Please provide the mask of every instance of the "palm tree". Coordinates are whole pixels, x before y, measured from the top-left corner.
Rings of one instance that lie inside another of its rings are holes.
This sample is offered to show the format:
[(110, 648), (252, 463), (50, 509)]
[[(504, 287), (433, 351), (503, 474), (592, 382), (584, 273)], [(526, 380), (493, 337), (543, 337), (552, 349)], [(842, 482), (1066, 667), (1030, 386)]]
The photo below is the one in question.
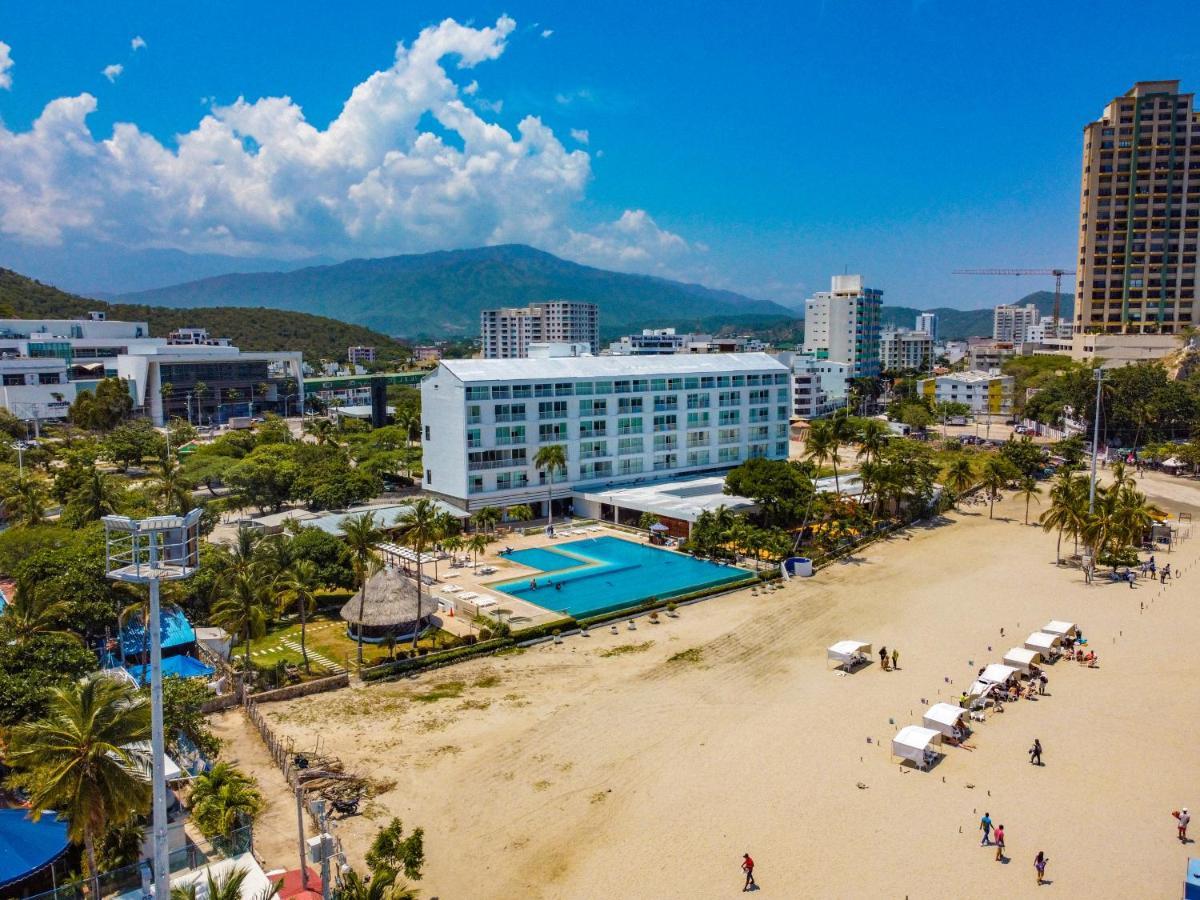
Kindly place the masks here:
[(350, 548), (355, 576), (360, 585), (360, 600), (358, 613), (357, 658), (360, 667), (363, 662), (363, 629), (361, 624), (363, 620), (367, 583), (372, 572), (372, 565), (378, 561), (378, 554), (375, 547), (382, 537), (382, 533), (378, 527), (373, 513), (368, 512), (343, 520), (341, 528), (345, 539)]
[(149, 809), (151, 760), (139, 748), (150, 741), (150, 707), (148, 697), (127, 684), (99, 673), (51, 690), (45, 717), (12, 728), (5, 763), (29, 773), (29, 807), (35, 819), (51, 809), (67, 819), (70, 840), (84, 844), (89, 872), (94, 880), (93, 896), (99, 897), (96, 843), (110, 824), (125, 821), (135, 814), (144, 815)]
[(227, 762), (219, 762), (208, 772), (196, 777), (192, 783), (190, 799), (192, 818), (203, 833), (210, 838), (230, 838), (236, 829), (250, 822), (264, 807), (263, 799), (253, 780)]
[(300, 642), (303, 662), (306, 674), (312, 674), (306, 647), (306, 628), (307, 616), (315, 607), (316, 593), (320, 586), (319, 572), (316, 563), (308, 559), (297, 559), (275, 580), (275, 587), (278, 592), (279, 607), (281, 611), (294, 606), (298, 612), (301, 627)]
[(485, 552), (488, 545), (491, 539), (485, 532), (476, 531), (467, 539), (466, 544), (467, 549), (474, 554), (474, 568), (478, 569), (478, 556), (480, 552)]
[(416, 900), (418, 894), (405, 883), (396, 883), (397, 874), (389, 868), (376, 868), (370, 878), (364, 878), (352, 870), (346, 873), (341, 886), (334, 891), (335, 900)]
[(47, 600), (29, 585), (18, 583), (17, 589), (0, 617), (0, 631), (6, 639), (22, 646), (39, 634), (55, 634), (83, 641), (75, 632), (57, 627), (70, 613), (70, 605), (63, 599)]
[[(214, 877), (211, 868), (206, 870), (206, 875), (202, 890), (199, 880), (180, 886), (172, 886), (169, 900), (198, 900), (203, 897), (207, 900), (242, 900), (243, 886), (250, 871), (239, 866), (235, 866), (222, 875)], [(270, 887), (259, 892), (251, 900), (268, 900), (278, 895), (283, 882), (279, 879), (270, 883)]]
[(328, 419), (312, 419), (304, 423), (303, 428), (304, 433), (311, 435), (318, 445), (330, 445), (337, 446), (336, 430), (332, 422)]
[(508, 507), (505, 511), (505, 515), (508, 520), (518, 522), (525, 522), (533, 519), (533, 512), (530, 506), (526, 504), (519, 504), (514, 506)]
[(116, 482), (114, 478), (93, 466), (83, 483), (72, 494), (69, 501), (77, 517), (76, 521), (80, 523), (97, 521), (103, 517), (118, 512), (124, 499), (124, 491)]
[(976, 481), (976, 476), (970, 461), (966, 456), (959, 456), (948, 467), (946, 477), (946, 486), (951, 490), (956, 504), (959, 497), (963, 495)]
[(195, 484), (183, 475), (181, 467), (175, 458), (165, 452), (159, 460), (159, 474), (154, 485), (154, 492), (162, 503), (165, 514), (184, 515), (194, 507), (192, 494)]
[(752, 532), (750, 527), (743, 517), (738, 516), (728, 529), (722, 534), (726, 543), (732, 546), (735, 556), (740, 553), (745, 553), (748, 549)]
[(886, 424), (877, 419), (868, 419), (863, 422), (858, 437), (859, 445), (858, 457), (866, 462), (877, 461), (889, 438), (890, 431)]
[(999, 457), (993, 456), (986, 461), (980, 482), (989, 498), (989, 519), (993, 518), (995, 501), (1003, 487), (1007, 484), (1011, 473), (1006, 461)]
[(1064, 532), (1078, 538), (1086, 512), (1087, 497), (1085, 492), (1086, 482), (1083, 478), (1072, 474), (1068, 469), (1062, 469), (1050, 489), (1051, 506), (1039, 516), (1038, 522), (1046, 533), (1055, 529), (1058, 533), (1056, 548), (1056, 563), (1061, 565), (1061, 543)]
[(214, 605), (211, 616), (213, 623), (234, 635), (241, 635), (245, 643), (245, 670), (248, 675), (251, 669), (250, 652), (252, 638), (263, 636), (266, 629), (268, 605), (268, 585), (263, 583), (255, 571), (235, 573), (227, 592)]
[(258, 555), (258, 548), (263, 538), (262, 533), (243, 524), (238, 529), (235, 535), (235, 540), (228, 555), (228, 568), (231, 575), (248, 574), (257, 570), (260, 566), (261, 561)]
[(474, 519), (477, 527), (481, 527), (486, 531), (490, 531), (494, 529), (502, 517), (502, 513), (499, 508), (492, 506), (486, 506), (481, 509), (475, 514)]
[[(458, 518), (446, 511), (437, 512), (434, 520), (433, 541), (435, 546), (444, 546), (445, 541), (458, 534), (461, 527)], [(435, 567), (434, 579), (438, 581), (439, 575), (438, 568), (439, 560), (436, 554), (434, 559)]]
[(451, 554), (452, 557), (466, 545), (462, 535), (456, 533), (445, 537), (442, 541), (442, 546), (445, 551)]
[(197, 424), (202, 424), (203, 415), (202, 414), (202, 398), (208, 392), (208, 387), (206, 383), (202, 381), (197, 381), (193, 386), (192, 393), (196, 401), (196, 410)]
[(1029, 506), (1031, 500), (1035, 500), (1042, 492), (1036, 480), (1033, 476), (1026, 475), (1020, 480), (1017, 495), (1025, 497), (1025, 525), (1029, 525)]
[(559, 444), (553, 444), (540, 447), (534, 458), (535, 468), (547, 476), (548, 497), (547, 508), (548, 525), (553, 525), (553, 513), (552, 506), (554, 477), (556, 473), (567, 469), (567, 455), (565, 447)]
[(835, 492), (838, 488), (837, 469), (837, 447), (832, 427), (828, 420), (819, 420), (812, 423), (805, 439), (806, 458), (821, 467), (832, 460), (835, 474)]
[(47, 500), (47, 492), (42, 481), (31, 474), (17, 479), (0, 499), (0, 504), (3, 508), (8, 519), (13, 525), (36, 526), (44, 521), (44, 511)]
[(399, 514), (394, 523), (401, 541), (413, 549), (416, 555), (417, 571), (417, 626), (413, 629), (412, 646), (416, 648), (420, 630), (419, 625), (421, 618), (422, 569), (424, 550), (432, 546), (436, 539), (438, 528), (439, 510), (434, 501), (426, 497), (420, 497), (406, 504), (406, 510)]
[(411, 446), (413, 434), (418, 431), (420, 424), (420, 417), (414, 409), (410, 407), (404, 407), (395, 415), (395, 424), (403, 430), (405, 437), (405, 446)]

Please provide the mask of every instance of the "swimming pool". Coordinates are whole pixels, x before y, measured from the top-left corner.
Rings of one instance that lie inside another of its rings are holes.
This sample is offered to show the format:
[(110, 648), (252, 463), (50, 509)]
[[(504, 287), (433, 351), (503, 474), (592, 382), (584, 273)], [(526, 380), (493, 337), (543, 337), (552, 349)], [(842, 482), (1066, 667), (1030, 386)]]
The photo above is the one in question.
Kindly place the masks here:
[(544, 575), (511, 580), (493, 587), (497, 590), (551, 610), (564, 612), (578, 618), (618, 609), (633, 607), (650, 598), (666, 598), (744, 579), (752, 573), (743, 569), (702, 560), (617, 538), (605, 536), (560, 544), (554, 549), (535, 548), (506, 554), (506, 558), (538, 570)]

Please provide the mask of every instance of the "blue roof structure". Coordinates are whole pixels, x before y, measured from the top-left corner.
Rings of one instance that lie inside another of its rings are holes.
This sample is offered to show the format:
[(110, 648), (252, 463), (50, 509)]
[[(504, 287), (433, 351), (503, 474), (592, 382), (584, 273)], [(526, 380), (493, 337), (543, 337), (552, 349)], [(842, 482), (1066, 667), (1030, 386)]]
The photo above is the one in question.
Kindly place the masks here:
[(45, 814), (36, 823), (29, 817), (27, 809), (0, 809), (0, 891), (35, 874), (61, 857), (68, 850), (67, 823), (51, 813)]
[[(213, 675), (215, 669), (187, 654), (182, 654), (163, 658), (162, 663), (163, 678), (172, 677), (186, 678), (201, 677), (207, 678)], [(145, 665), (128, 664), (125, 669), (138, 683), (143, 685), (149, 682), (149, 667)]]
[[(164, 606), (161, 610), (160, 621), (161, 644), (164, 655), (174, 649), (190, 646), (196, 641), (195, 631), (183, 611), (177, 607)], [(122, 628), (121, 639), (123, 650), (126, 656), (140, 654), (149, 646), (145, 627), (139, 617), (131, 617)]]

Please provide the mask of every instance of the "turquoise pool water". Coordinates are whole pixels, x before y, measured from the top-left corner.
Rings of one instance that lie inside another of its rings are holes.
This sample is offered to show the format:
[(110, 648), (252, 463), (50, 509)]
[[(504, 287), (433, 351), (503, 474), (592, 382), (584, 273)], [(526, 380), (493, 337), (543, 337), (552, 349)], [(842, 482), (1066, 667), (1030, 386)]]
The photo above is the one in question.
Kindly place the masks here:
[(525, 577), (496, 585), (495, 589), (551, 610), (561, 611), (578, 618), (618, 609), (633, 607), (650, 598), (665, 598), (744, 579), (750, 574), (747, 570), (697, 559), (643, 544), (607, 536), (573, 541), (558, 545), (553, 550), (540, 548), (514, 551), (507, 558), (541, 571), (542, 575)]

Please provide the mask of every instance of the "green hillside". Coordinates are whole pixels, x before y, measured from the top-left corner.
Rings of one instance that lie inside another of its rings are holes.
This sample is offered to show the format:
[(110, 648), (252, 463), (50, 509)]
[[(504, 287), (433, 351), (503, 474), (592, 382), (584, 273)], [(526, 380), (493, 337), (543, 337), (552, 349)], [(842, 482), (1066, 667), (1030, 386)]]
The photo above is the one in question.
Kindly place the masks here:
[(501, 246), (352, 261), (282, 273), (233, 274), (122, 296), (123, 301), (173, 307), (245, 306), (295, 310), (340, 318), (393, 335), (442, 337), (478, 334), (480, 310), (554, 299), (567, 299), (594, 302), (600, 307), (602, 328), (608, 333), (625, 331), (648, 321), (666, 325), (708, 317), (763, 316), (791, 318), (789, 309), (729, 292), (642, 275), (618, 273), (572, 263), (525, 245)]
[(315, 315), (277, 310), (214, 307), (201, 309), (165, 308), (136, 304), (112, 304), (67, 293), (5, 269), (0, 269), (0, 317), (49, 318), (71, 318), (84, 316), (90, 311), (105, 311), (111, 319), (147, 321), (153, 336), (164, 336), (173, 329), (183, 327), (203, 327), (215, 336), (231, 338), (235, 345), (246, 350), (301, 350), (309, 361), (345, 358), (347, 346), (363, 344), (376, 346), (383, 357), (404, 355), (402, 346), (387, 336), (359, 326)]
[[(963, 310), (944, 307), (922, 310), (914, 308), (885, 305), (882, 310), (882, 321), (885, 326), (899, 326), (913, 328), (916, 316), (921, 312), (933, 312), (937, 314), (939, 338), (948, 340), (963, 339), (974, 336), (991, 336), (993, 326), (993, 311), (991, 307), (971, 310)], [(1014, 301), (1015, 305), (1036, 304), (1041, 314), (1047, 316), (1052, 314), (1054, 292), (1038, 291)], [(1063, 294), (1061, 300), (1060, 317), (1069, 321), (1073, 313), (1073, 294)]]

